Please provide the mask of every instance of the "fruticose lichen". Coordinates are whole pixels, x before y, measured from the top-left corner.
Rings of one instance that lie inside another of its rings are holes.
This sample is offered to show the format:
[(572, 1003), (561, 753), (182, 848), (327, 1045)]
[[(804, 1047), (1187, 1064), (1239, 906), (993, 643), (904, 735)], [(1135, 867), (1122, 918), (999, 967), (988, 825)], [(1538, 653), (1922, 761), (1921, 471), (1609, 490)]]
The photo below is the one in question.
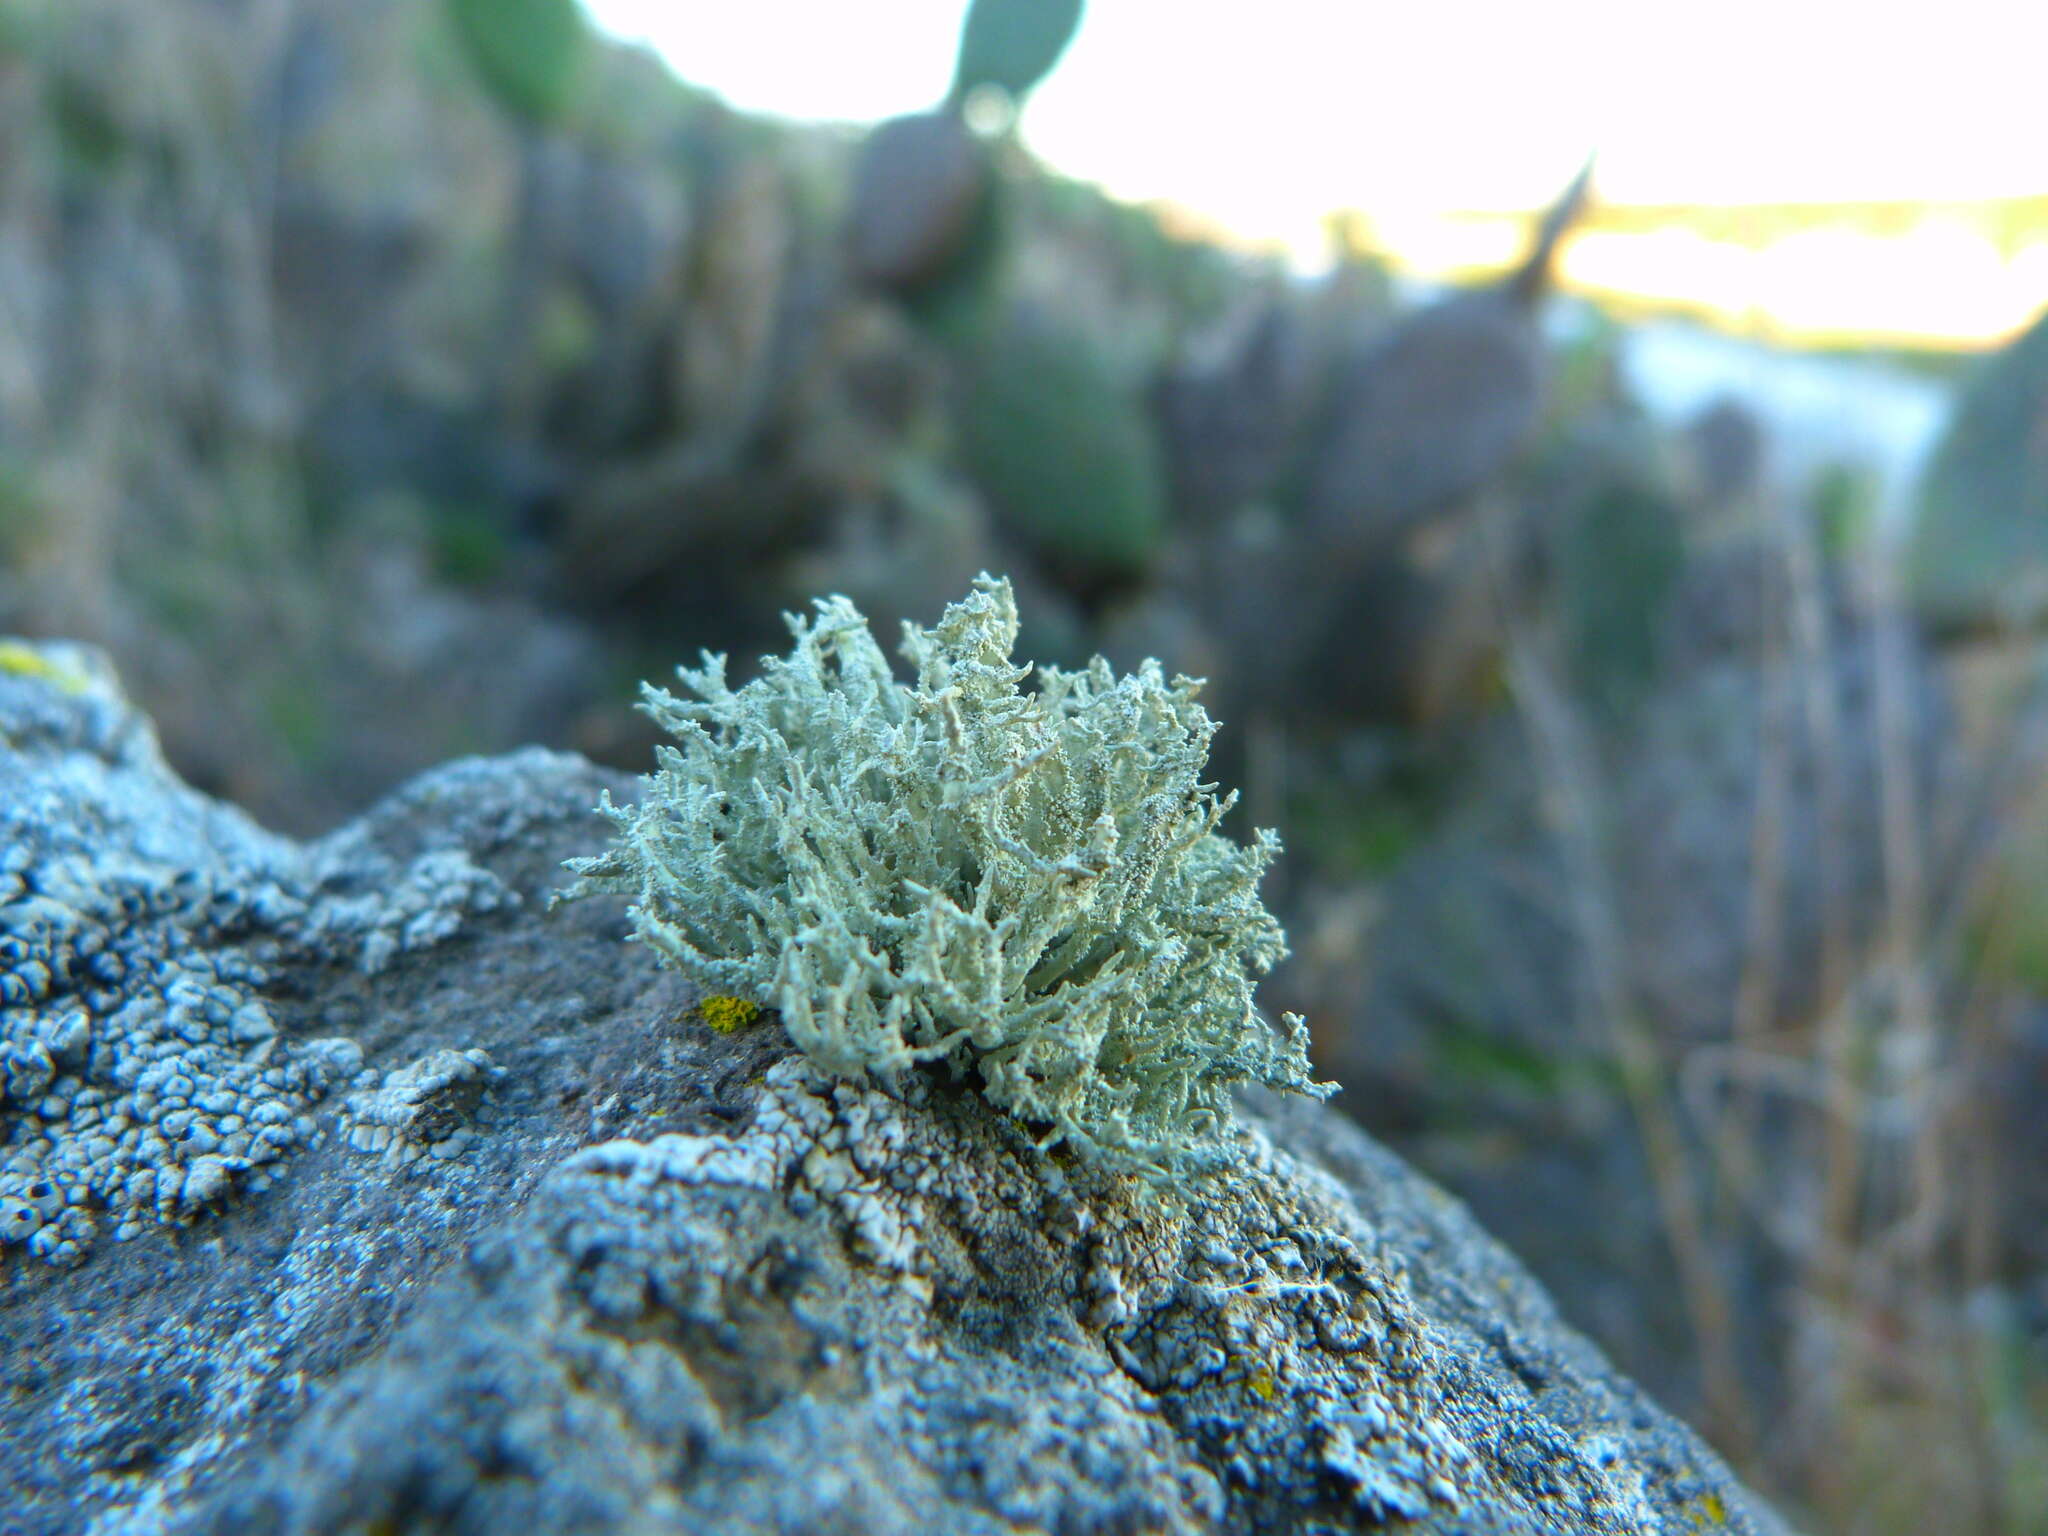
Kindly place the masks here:
[(1230, 1091), (1249, 1080), (1312, 1094), (1302, 1021), (1290, 1015), (1278, 1034), (1256, 1012), (1252, 983), (1285, 954), (1283, 933), (1256, 893), (1279, 841), (1267, 830), (1240, 846), (1216, 832), (1232, 802), (1199, 780), (1214, 725), (1195, 701), (1196, 682), (1165, 678), (1155, 661), (1121, 678), (1099, 657), (1082, 671), (1021, 667), (1010, 660), (1019, 624), (1009, 583), (985, 576), (928, 631), (907, 624), (901, 649), (917, 678), (900, 684), (861, 614), (843, 597), (820, 600), (815, 620), (789, 619), (796, 646), (740, 690), (728, 689), (722, 655), (679, 673), (695, 702), (648, 686), (642, 708), (672, 734), (638, 808), (599, 807), (620, 829), (611, 850), (569, 865), (579, 878), (564, 895), (626, 892), (637, 938), (708, 991), (774, 1006), (793, 1041), (827, 1073), (891, 1085), (916, 1064), (942, 1062), (1031, 1129), (1041, 1149), (1062, 1145), (1090, 1163), (1170, 1181), (1231, 1163)]

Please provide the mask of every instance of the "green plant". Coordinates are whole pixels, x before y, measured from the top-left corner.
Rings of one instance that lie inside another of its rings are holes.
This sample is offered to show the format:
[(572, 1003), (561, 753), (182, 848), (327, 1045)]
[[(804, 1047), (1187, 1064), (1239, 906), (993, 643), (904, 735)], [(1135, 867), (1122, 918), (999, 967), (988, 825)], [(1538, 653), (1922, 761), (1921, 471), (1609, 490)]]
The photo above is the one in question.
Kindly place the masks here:
[(43, 33), (45, 18), (36, 0), (0, 0), (0, 59), (25, 58), (31, 56)]
[(1652, 485), (1620, 475), (1569, 508), (1555, 539), (1561, 637), (1572, 677), (1596, 717), (1609, 722), (1625, 716), (1646, 698), (1656, 679), (1661, 621), (1684, 568), (1685, 550), (1676, 512)]
[(54, 128), (60, 163), (67, 175), (94, 182), (117, 172), (134, 147), (134, 139), (103, 84), (86, 77), (73, 68), (65, 67), (52, 72), (45, 81), (46, 109)]
[(950, 99), (957, 104), (977, 89), (993, 86), (1002, 90), (1017, 103), (1050, 72), (1078, 28), (1084, 0), (974, 0), (964, 19)]
[(928, 631), (906, 625), (903, 649), (917, 680), (900, 685), (860, 613), (843, 597), (820, 600), (815, 621), (790, 620), (796, 647), (741, 690), (728, 689), (722, 655), (679, 673), (696, 702), (647, 686), (642, 707), (672, 735), (638, 808), (600, 807), (619, 829), (612, 849), (569, 865), (579, 877), (564, 896), (625, 892), (638, 939), (710, 993), (772, 1004), (793, 1041), (824, 1071), (894, 1085), (921, 1063), (943, 1063), (1032, 1130), (1039, 1146), (1163, 1182), (1229, 1164), (1230, 1090), (1246, 1080), (1313, 1094), (1300, 1019), (1277, 1036), (1254, 1009), (1252, 983), (1285, 953), (1283, 933), (1256, 893), (1278, 841), (1269, 831), (1242, 847), (1215, 831), (1235, 796), (1219, 799), (1199, 779), (1214, 728), (1183, 677), (1167, 683), (1155, 661), (1121, 679), (1099, 658), (1082, 672), (1039, 668), (1035, 692), (1019, 686), (1032, 669), (1011, 664), (1018, 621), (1009, 582), (985, 576)]
[(568, 104), (590, 41), (577, 0), (445, 0), (448, 14), (470, 62), (490, 94), (512, 114), (539, 124), (556, 120)]
[(1082, 578), (1123, 577), (1142, 572), (1163, 541), (1166, 530), (1166, 494), (1159, 450), (1141, 406), (1085, 336), (1051, 325), (1015, 324), (997, 335), (979, 365), (962, 420), (966, 466), (1005, 523), (1050, 563)]
[(486, 506), (461, 504), (433, 508), (428, 526), (429, 549), (434, 571), (440, 578), (457, 586), (487, 586), (501, 577), (512, 553), (505, 512)]
[(1871, 472), (1843, 463), (1832, 463), (1815, 475), (1809, 494), (1810, 511), (1820, 552), (1829, 561), (1846, 559), (1869, 542), (1880, 518), (1880, 488)]
[(984, 191), (960, 244), (940, 271), (899, 299), (906, 313), (941, 347), (958, 352), (971, 352), (999, 330), (1009, 277), (1015, 230), (1019, 222), (1005, 190), (993, 184)]
[(1925, 472), (1904, 568), (1913, 604), (1925, 620), (1945, 629), (1983, 628), (2038, 621), (2048, 580), (2048, 361), (2048, 315), (1984, 364), (1961, 394), (1953, 416)]
[(51, 530), (52, 519), (32, 475), (22, 465), (8, 458), (0, 458), (0, 571), (25, 560)]

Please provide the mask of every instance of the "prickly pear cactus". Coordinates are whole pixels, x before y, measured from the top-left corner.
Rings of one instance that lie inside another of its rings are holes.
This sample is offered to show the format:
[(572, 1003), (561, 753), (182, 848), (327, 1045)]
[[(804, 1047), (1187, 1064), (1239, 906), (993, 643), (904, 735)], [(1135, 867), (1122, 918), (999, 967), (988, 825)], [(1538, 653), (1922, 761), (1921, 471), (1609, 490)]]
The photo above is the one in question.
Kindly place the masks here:
[(1930, 622), (1950, 628), (1982, 628), (2012, 623), (2037, 624), (2048, 607), (2048, 315), (1989, 362), (1965, 390), (1926, 475), (1906, 563), (1914, 604)]
[(965, 458), (970, 473), (1011, 531), (1034, 547), (1052, 568), (1083, 581), (1129, 577), (1145, 569), (1167, 532), (1164, 478), (1158, 445), (1135, 393), (1125, 387), (1087, 338), (1057, 326), (1026, 323), (1006, 327), (988, 349), (967, 403), (963, 424)]
[(951, 100), (958, 102), (983, 85), (998, 87), (1019, 103), (1054, 66), (1077, 30), (1083, 8), (1082, 0), (974, 0), (964, 21)]
[(489, 93), (509, 112), (528, 121), (544, 123), (559, 117), (569, 101), (589, 40), (577, 0), (446, 0), (447, 11), (467, 56)]

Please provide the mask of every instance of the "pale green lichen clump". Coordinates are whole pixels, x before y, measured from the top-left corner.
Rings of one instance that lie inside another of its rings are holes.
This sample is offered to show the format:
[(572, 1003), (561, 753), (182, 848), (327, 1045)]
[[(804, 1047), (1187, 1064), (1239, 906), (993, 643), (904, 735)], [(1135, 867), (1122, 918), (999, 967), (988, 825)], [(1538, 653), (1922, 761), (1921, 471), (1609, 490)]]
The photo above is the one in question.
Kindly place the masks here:
[(620, 831), (610, 851), (569, 865), (580, 877), (565, 895), (626, 892), (638, 938), (709, 992), (773, 1005), (794, 1043), (827, 1072), (892, 1084), (917, 1063), (946, 1062), (1034, 1132), (1041, 1149), (1063, 1144), (1084, 1160), (1169, 1181), (1229, 1164), (1230, 1090), (1249, 1080), (1313, 1094), (1300, 1018), (1276, 1034), (1254, 1008), (1252, 983), (1284, 955), (1284, 934), (1256, 892), (1279, 841), (1267, 830), (1242, 847), (1215, 830), (1232, 802), (1199, 781), (1214, 728), (1187, 678), (1167, 682), (1155, 661), (1121, 678), (1099, 657), (1084, 672), (1039, 668), (1035, 692), (1021, 686), (1033, 669), (1010, 661), (1019, 623), (1009, 582), (985, 576), (928, 631), (906, 625), (902, 650), (917, 678), (901, 685), (861, 615), (844, 597), (821, 600), (813, 622), (791, 617), (795, 649), (737, 692), (726, 686), (723, 656), (678, 672), (696, 702), (647, 686), (642, 707), (671, 734), (638, 808), (600, 807)]

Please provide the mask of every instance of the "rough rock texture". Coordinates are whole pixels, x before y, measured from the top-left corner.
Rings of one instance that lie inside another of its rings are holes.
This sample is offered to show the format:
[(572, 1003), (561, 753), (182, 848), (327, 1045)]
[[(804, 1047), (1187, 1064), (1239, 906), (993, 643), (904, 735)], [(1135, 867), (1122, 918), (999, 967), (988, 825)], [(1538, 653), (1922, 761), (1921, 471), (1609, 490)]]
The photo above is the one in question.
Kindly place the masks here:
[[(1330, 1111), (1262, 1096), (1244, 1103), (1245, 1169), (1177, 1201), (1038, 1153), (970, 1089), (924, 1078), (901, 1099), (818, 1076), (770, 1019), (726, 1037), (694, 1021), (689, 990), (620, 940), (624, 915), (599, 901), (543, 916), (561, 861), (603, 838), (589, 807), (606, 777), (578, 760), (537, 752), (443, 767), (320, 844), (292, 846), (175, 783), (103, 669), (84, 653), (44, 650), (0, 676), (0, 789), (10, 978), (5, 1042), (43, 1091), (0, 1101), (0, 1147), (58, 1172), (73, 1245), (0, 1242), (0, 1531), (15, 1532), (1121, 1531), (1762, 1532), (1778, 1526), (1705, 1449), (1559, 1323), (1545, 1295), (1456, 1205)], [(193, 1084), (123, 1114), (160, 1132), (153, 1173), (221, 1164), (204, 1199), (130, 1202), (99, 1168), (129, 1154), (105, 1122), (160, 1061), (190, 1058)], [(266, 1161), (224, 1149), (276, 1101), (292, 1134)], [(188, 1154), (162, 1130), (175, 1097), (222, 1147)], [(129, 962), (112, 981), (93, 970), (104, 953)]]

